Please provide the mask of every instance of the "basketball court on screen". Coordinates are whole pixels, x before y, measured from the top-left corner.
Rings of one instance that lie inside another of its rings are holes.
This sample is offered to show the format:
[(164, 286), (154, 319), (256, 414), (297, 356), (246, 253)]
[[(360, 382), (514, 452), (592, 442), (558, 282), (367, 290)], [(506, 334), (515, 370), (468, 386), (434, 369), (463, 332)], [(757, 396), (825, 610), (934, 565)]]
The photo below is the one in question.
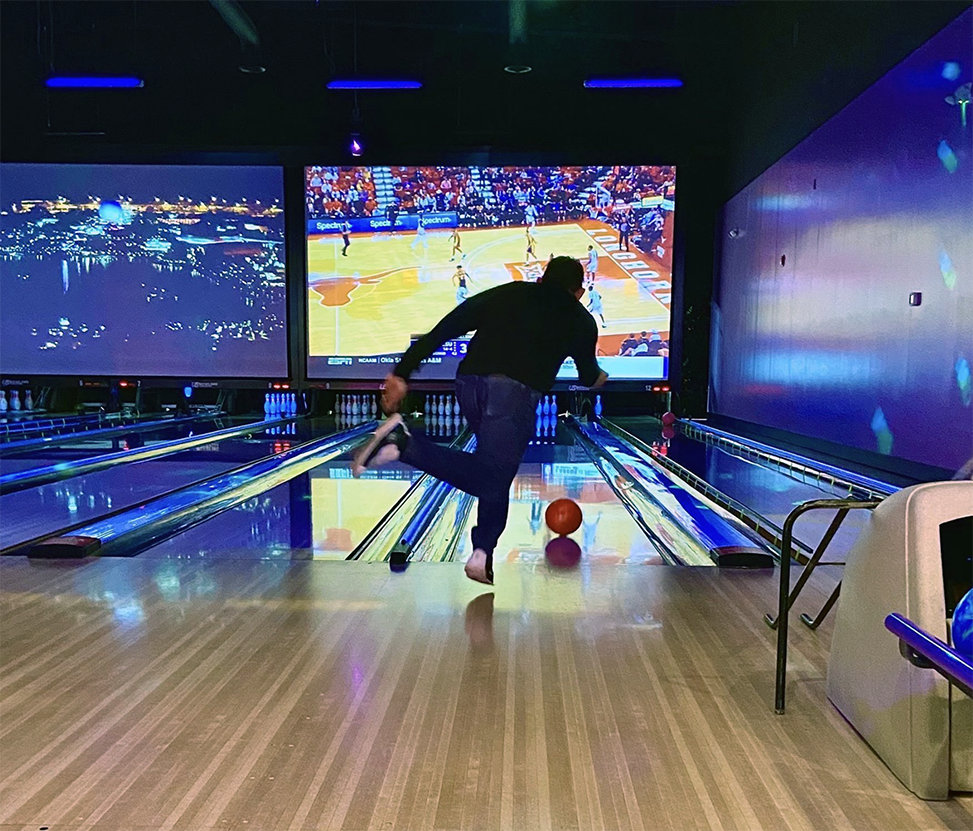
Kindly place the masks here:
[(526, 236), (524, 226), (460, 230), (464, 257), (450, 261), (450, 230), (428, 231), (425, 244), (415, 232), (352, 234), (347, 257), (341, 254), (343, 245), (339, 234), (312, 235), (308, 241), (309, 302), (309, 350), (311, 355), (372, 355), (400, 352), (408, 347), (412, 335), (426, 332), (457, 303), (454, 274), (461, 263), (467, 273), (470, 295), (513, 280), (537, 280), (551, 254), (573, 256), (584, 262), (591, 244), (599, 254), (597, 288), (602, 296), (607, 328), (600, 329), (599, 354), (617, 355), (621, 341), (633, 332), (657, 330), (664, 339), (668, 337), (670, 270), (631, 245), (631, 252), (618, 252), (617, 232), (602, 222), (586, 221), (536, 226), (532, 231), (541, 260), (526, 262)]

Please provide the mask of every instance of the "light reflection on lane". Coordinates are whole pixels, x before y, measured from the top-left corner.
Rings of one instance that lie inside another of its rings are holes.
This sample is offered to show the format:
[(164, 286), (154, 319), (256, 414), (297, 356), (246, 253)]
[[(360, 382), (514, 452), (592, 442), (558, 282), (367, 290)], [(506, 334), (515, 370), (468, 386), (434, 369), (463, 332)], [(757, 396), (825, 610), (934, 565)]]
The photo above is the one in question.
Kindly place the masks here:
[(139, 557), (164, 558), (281, 560), (302, 559), (345, 559), (399, 497), (420, 474), (401, 465), (368, 472), (360, 479), (352, 478), (350, 457), (344, 456), (314, 468), (309, 473), (296, 477), (142, 553)]
[(345, 461), (317, 468), (311, 473), (312, 559), (346, 559), (387, 511), (405, 492), (413, 481), (422, 474), (405, 467), (393, 467), (367, 472), (359, 480), (352, 477), (349, 463)]
[[(663, 565), (663, 560), (648, 538), (640, 530), (593, 463), (585, 461), (551, 461), (547, 462), (527, 462), (522, 465), (512, 487), (509, 520), (495, 552), (495, 563), (510, 562), (545, 563), (544, 548), (553, 536), (544, 521), (544, 512), (548, 504), (557, 498), (568, 497), (580, 504), (584, 518), (581, 528), (571, 536), (582, 548), (582, 564), (632, 564)], [(475, 521), (475, 507), (455, 559), (465, 561), (472, 551), (468, 532)]]

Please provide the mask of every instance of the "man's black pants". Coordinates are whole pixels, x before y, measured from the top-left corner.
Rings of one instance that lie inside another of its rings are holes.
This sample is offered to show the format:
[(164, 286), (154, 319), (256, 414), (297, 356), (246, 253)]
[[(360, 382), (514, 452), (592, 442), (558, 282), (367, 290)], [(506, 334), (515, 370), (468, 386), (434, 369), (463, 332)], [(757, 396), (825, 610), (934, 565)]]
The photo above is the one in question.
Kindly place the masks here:
[(505, 376), (457, 375), (455, 388), (461, 409), (476, 437), (477, 443), (472, 454), (434, 443), (420, 432), (414, 432), (402, 456), (402, 461), (479, 498), (477, 524), (472, 533), (473, 547), (484, 550), (490, 557), (507, 522), (510, 487), (534, 430), (536, 408), (541, 395), (536, 390)]

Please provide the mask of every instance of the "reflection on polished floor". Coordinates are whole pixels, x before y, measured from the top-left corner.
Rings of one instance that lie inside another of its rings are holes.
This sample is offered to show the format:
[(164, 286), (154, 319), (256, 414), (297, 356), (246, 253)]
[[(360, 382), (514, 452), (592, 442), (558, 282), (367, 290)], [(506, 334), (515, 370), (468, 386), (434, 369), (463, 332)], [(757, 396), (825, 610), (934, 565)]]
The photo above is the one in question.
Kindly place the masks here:
[[(395, 575), (380, 563), (170, 558), (103, 559), (81, 565), (0, 560), (0, 690), (0, 829), (539, 829), (962, 829), (973, 825), (971, 799), (926, 804), (912, 797), (825, 701), (824, 678), (830, 620), (817, 632), (794, 629), (788, 715), (772, 713), (774, 635), (760, 619), (774, 604), (776, 580), (771, 571), (742, 572), (589, 562), (576, 570), (556, 571), (540, 559), (497, 563), (497, 587), (490, 593), (466, 580), (458, 563), (418, 563)], [(829, 587), (811, 585), (798, 605), (816, 609)]]

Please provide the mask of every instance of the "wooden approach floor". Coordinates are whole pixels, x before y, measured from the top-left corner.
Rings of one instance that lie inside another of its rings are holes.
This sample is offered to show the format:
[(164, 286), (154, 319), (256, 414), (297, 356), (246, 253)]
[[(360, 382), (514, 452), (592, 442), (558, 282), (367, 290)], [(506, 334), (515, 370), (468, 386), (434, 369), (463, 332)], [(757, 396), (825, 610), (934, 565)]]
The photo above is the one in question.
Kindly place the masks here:
[[(494, 595), (482, 593), (454, 564), (418, 564), (399, 576), (376, 564), (179, 559), (94, 561), (87, 564), (33, 564), (13, 558), (0, 563), (0, 829), (260, 829), (818, 829), (967, 829), (973, 826), (973, 800), (925, 803), (910, 795), (825, 700), (824, 681), (829, 630), (795, 630), (788, 715), (776, 716), (772, 710), (773, 634), (760, 619), (775, 597), (774, 573), (639, 566), (596, 566), (572, 572), (504, 563)], [(815, 608), (825, 595), (812, 586), (797, 611)]]

